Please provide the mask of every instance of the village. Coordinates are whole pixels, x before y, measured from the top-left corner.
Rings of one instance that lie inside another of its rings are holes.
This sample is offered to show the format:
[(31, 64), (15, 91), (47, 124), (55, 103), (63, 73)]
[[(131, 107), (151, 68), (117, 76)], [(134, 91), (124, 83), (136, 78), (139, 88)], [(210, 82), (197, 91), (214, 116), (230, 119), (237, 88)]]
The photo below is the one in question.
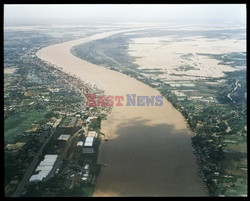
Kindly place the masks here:
[[(111, 106), (99, 107), (87, 107), (85, 94), (92, 93), (99, 95), (104, 95), (103, 92), (95, 87), (83, 82), (75, 76), (70, 76), (55, 68), (50, 66), (35, 58), (34, 54), (37, 48), (33, 48), (33, 51), (24, 54), (21, 64), (16, 61), (12, 62), (6, 58), (4, 80), (4, 97), (5, 139), (4, 137), (6, 159), (5, 164), (5, 170), (6, 174), (5, 183), (5, 191), (7, 196), (32, 196), (35, 191), (45, 195), (54, 195), (69, 191), (75, 192), (77, 195), (76, 189), (80, 189), (78, 193), (83, 194), (90, 195), (94, 188), (95, 181), (100, 169), (100, 164), (97, 164), (98, 149), (101, 141), (108, 140), (108, 136), (100, 132), (101, 122), (111, 110)], [(51, 186), (54, 183), (58, 183), (59, 187)], [(63, 185), (59, 180), (63, 178)]]

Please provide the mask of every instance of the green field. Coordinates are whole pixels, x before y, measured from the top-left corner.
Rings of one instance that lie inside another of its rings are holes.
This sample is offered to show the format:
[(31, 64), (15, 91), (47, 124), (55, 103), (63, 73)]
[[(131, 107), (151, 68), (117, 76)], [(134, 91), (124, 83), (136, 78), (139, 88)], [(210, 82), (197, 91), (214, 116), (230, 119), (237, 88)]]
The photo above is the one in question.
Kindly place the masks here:
[(29, 129), (33, 126), (30, 124), (32, 124), (43, 121), (45, 120), (44, 113), (39, 111), (34, 111), (33, 109), (33, 111), (21, 113), (14, 115), (5, 120), (4, 127), (4, 135), (5, 141), (9, 141), (10, 140), (17, 134), (22, 133), (28, 129)]

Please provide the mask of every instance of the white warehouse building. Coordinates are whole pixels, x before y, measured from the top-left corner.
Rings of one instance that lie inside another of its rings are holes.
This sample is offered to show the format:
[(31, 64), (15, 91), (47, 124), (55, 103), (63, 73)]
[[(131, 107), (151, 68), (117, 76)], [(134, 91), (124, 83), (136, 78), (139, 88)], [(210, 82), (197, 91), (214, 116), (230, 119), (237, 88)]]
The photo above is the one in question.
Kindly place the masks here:
[(93, 146), (94, 137), (86, 137), (85, 143), (84, 146)]
[(53, 168), (54, 165), (58, 157), (58, 155), (45, 155), (45, 156), (44, 160), (40, 162), (39, 166), (37, 167), (35, 171), (37, 172), (37, 171), (40, 173), (31, 176), (29, 180), (30, 181), (41, 181), (45, 178), (46, 178)]

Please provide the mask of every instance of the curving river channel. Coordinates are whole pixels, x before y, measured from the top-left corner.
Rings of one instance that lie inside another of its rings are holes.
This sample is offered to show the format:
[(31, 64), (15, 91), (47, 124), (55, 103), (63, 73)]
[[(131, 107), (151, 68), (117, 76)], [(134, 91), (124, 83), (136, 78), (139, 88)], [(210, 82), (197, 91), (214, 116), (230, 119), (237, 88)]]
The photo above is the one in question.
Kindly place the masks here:
[[(183, 116), (164, 98), (162, 106), (126, 106), (126, 102), (121, 106), (114, 106), (107, 120), (102, 122), (102, 133), (108, 133), (110, 140), (107, 142), (102, 142), (100, 148), (99, 156), (98, 160), (103, 165), (97, 180), (97, 185), (93, 196), (207, 196), (203, 183), (197, 174), (198, 170), (195, 161), (195, 157), (192, 151), (191, 140), (192, 134), (187, 128)], [(126, 94), (135, 94), (138, 96), (155, 96), (160, 95), (158, 91), (128, 76), (85, 61), (71, 54), (70, 49), (75, 46), (81, 44), (110, 36), (123, 30), (103, 33), (84, 38), (53, 45), (43, 48), (37, 52), (37, 56), (41, 59), (49, 63), (62, 68), (63, 71), (81, 78), (85, 82), (91, 83), (104, 90), (107, 95), (117, 95), (126, 97)]]

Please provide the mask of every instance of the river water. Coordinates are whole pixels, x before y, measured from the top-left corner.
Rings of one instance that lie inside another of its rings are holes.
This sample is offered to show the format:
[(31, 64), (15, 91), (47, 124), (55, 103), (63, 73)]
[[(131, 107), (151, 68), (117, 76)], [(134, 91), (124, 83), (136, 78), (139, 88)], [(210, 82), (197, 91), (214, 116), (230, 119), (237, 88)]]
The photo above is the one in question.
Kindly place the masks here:
[(102, 132), (108, 134), (110, 141), (101, 143), (99, 155), (99, 163), (104, 164), (98, 177), (96, 189), (93, 196), (207, 196), (203, 183), (197, 174), (198, 170), (195, 161), (195, 157), (192, 151), (191, 140), (192, 134), (187, 128), (183, 117), (165, 98), (162, 106), (126, 106), (126, 94), (135, 94), (138, 96), (153, 96), (160, 95), (158, 91), (128, 76), (85, 61), (78, 58), (71, 54), (70, 49), (76, 45), (110, 36), (116, 32), (108, 32), (84, 38), (50, 46), (43, 48), (37, 52), (37, 56), (41, 59), (63, 69), (63, 71), (81, 78), (84, 82), (88, 82), (97, 86), (105, 91), (107, 95), (117, 95), (124, 96), (123, 106), (114, 106), (112, 111), (107, 120), (102, 122)]

